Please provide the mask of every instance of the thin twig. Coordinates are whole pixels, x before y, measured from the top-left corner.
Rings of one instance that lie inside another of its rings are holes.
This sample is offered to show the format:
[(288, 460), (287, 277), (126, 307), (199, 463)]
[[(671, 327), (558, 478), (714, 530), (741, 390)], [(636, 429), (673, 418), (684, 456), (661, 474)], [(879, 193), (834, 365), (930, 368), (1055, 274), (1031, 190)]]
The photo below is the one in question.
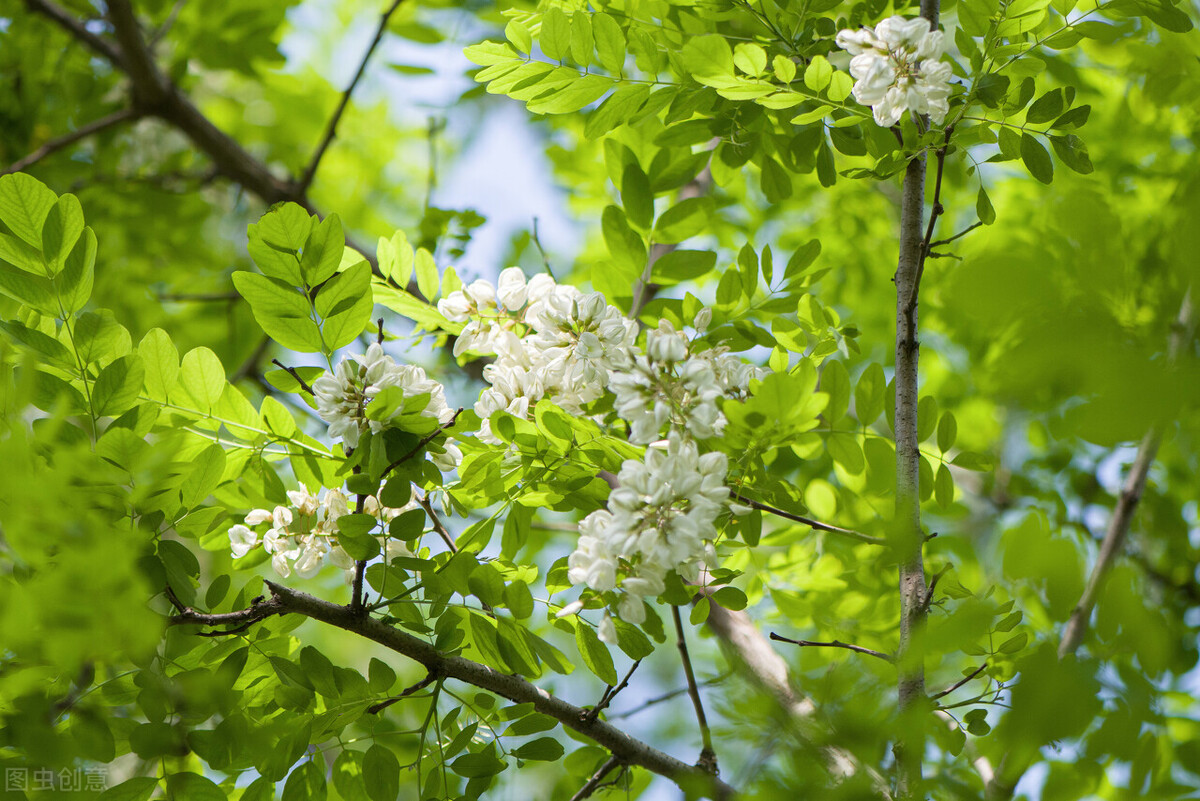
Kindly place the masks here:
[(77, 39), (107, 59), (115, 66), (124, 70), (124, 59), (122, 54), (114, 44), (89, 30), (84, 22), (60, 6), (50, 0), (25, 0), (26, 6), (32, 11), (40, 13), (52, 20)]
[(284, 365), (277, 359), (272, 359), (272, 363), (279, 367), (291, 375), (299, 384), (302, 390), (315, 397), (315, 393), (312, 388), (299, 374), (295, 368)]
[(88, 137), (124, 122), (139, 119), (143, 113), (133, 108), (124, 108), (84, 125), (72, 132), (45, 142), (36, 150), (12, 163), (0, 173), (1, 176), (25, 170), (45, 157), (70, 146)]
[(825, 642), (789, 639), (771, 631), (769, 636), (772, 640), (790, 643), (798, 646), (809, 647), (827, 647), (840, 648), (875, 657), (890, 663), (895, 662), (894, 657), (882, 652), (856, 645), (842, 642), (837, 640)]
[[(681, 688), (650, 698), (637, 706), (624, 711), (606, 716), (606, 719), (613, 720), (627, 718), (640, 713), (651, 707), (671, 700), (688, 692), (687, 688)], [(721, 683), (733, 675), (731, 670), (703, 681), (698, 686), (705, 687)]]
[(686, 642), (680, 610), (678, 606), (672, 606), (672, 613), (677, 635), (677, 645), (682, 661), (689, 694), (693, 704), (702, 739), (702, 750), (696, 766), (714, 775), (718, 775), (719, 771), (710, 731), (692, 666)]
[(452, 553), (458, 553), (458, 548), (453, 538), (434, 511), (428, 495), (416, 497), (418, 504), (425, 510), (431, 521), (436, 532), (443, 540)]
[(930, 696), (930, 700), (935, 700), (948, 695), (968, 683), (975, 678), (987, 668), (987, 662), (986, 661), (971, 673), (947, 689)]
[(417, 692), (437, 680), (438, 676), (433, 672), (429, 672), (424, 678), (412, 685), (404, 689), (400, 694), (368, 707), (365, 712), (369, 714), (377, 714), (393, 704)]
[(615, 688), (611, 685), (607, 686), (599, 702), (586, 713), (588, 717), (593, 718), (597, 717), (602, 711), (606, 709), (620, 692), (627, 687), (632, 676), (640, 664), (641, 660), (639, 658), (631, 667), (623, 679)]
[(219, 302), (236, 301), (241, 296), (234, 292), (220, 292), (218, 293), (166, 293), (156, 296), (159, 302)]
[(540, 241), (538, 230), (538, 217), (534, 216), (532, 222), (532, 231), (531, 238), (542, 259), (544, 271), (553, 279), (554, 276), (548, 255)]
[(977, 221), (951, 237), (933, 242), (929, 246), (930, 249), (948, 244), (964, 236), (984, 224), (982, 221)]
[(381, 41), (385, 32), (390, 18), (405, 0), (394, 0), (387, 10), (382, 13), (379, 24), (374, 37), (363, 56), (356, 73), (349, 85), (343, 93), (337, 107), (329, 120), (323, 137), (310, 160), (302, 176), (296, 183), (297, 192), (301, 195), (305, 194), (312, 183), (322, 158), (336, 136), (337, 127), (347, 107), (354, 90), (362, 78), (373, 53)]
[(945, 130), (943, 144), (936, 152), (936, 175), (934, 187), (934, 194), (930, 216), (917, 261), (916, 274), (906, 305), (910, 315), (918, 300), (919, 289), (926, 261), (932, 248), (932, 239), (937, 220), (945, 211), (941, 201), (945, 156), (955, 126), (951, 125)]
[(571, 797), (570, 801), (583, 801), (591, 796), (598, 789), (606, 776), (619, 766), (621, 766), (621, 762), (616, 756), (612, 756), (597, 770), (581, 788), (578, 792)]
[(807, 525), (814, 529), (849, 536), (860, 541), (881, 546), (887, 543), (884, 539), (865, 534), (857, 531), (829, 524), (810, 518), (780, 509), (751, 499), (731, 491), (730, 497), (737, 502), (780, 517)]
[(458, 416), (463, 412), (463, 408), (459, 408), (454, 414), (452, 418), (433, 432), (422, 439), (408, 452), (391, 463), (384, 469), (380, 475), (381, 479), (387, 476), (395, 468), (411, 459), (419, 453), (431, 442), (446, 430), (454, 425)]

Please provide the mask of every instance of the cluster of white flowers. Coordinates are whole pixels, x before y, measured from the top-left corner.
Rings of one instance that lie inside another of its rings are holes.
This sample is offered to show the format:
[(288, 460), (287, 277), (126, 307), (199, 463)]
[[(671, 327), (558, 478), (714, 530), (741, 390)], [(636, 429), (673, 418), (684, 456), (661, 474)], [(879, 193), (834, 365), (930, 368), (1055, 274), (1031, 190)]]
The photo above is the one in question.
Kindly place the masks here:
[[(762, 370), (746, 363), (721, 348), (696, 350), (693, 342), (663, 319), (657, 329), (648, 333), (646, 352), (636, 357), (628, 370), (612, 373), (610, 384), (615, 395), (617, 414), (631, 425), (631, 442), (648, 444), (659, 439), (664, 426), (685, 431), (694, 438), (705, 439), (722, 434), (726, 422), (717, 401), (722, 397), (743, 398), (748, 390), (749, 381), (762, 375)], [(703, 330), (705, 320), (700, 319), (697, 328)]]
[[(675, 570), (686, 580), (696, 580), (702, 566), (714, 567), (715, 551), (710, 540), (715, 536), (714, 523), (730, 493), (725, 483), (728, 461), (723, 453), (716, 452), (700, 455), (695, 443), (673, 433), (668, 440), (648, 447), (645, 461), (626, 460), (618, 476), (619, 486), (609, 495), (608, 508), (593, 512), (581, 522), (579, 545), (568, 561), (568, 579), (574, 584), (583, 584), (600, 593), (615, 590), (619, 585), (622, 592), (617, 614), (627, 622), (641, 624), (645, 618), (643, 600), (663, 593), (667, 571)], [(567, 606), (567, 614), (576, 609)]]
[[(427, 405), (419, 413), (444, 425), (452, 420), (455, 413), (447, 406), (443, 385), (429, 378), (420, 366), (397, 364), (378, 343), (372, 343), (364, 354), (341, 360), (333, 374), (327, 374), (314, 381), (312, 386), (320, 417), (329, 424), (328, 433), (332, 439), (342, 439), (349, 448), (357, 447), (362, 432), (369, 427), (375, 434), (387, 426), (390, 420), (371, 420), (366, 417), (366, 406), (385, 389), (391, 387), (399, 387), (405, 398), (428, 395)], [(451, 469), (454, 464), (446, 464), (444, 459), (440, 469)], [(404, 411), (399, 407), (393, 417)]]
[(837, 34), (836, 45), (852, 54), (850, 73), (856, 80), (852, 92), (858, 102), (872, 107), (875, 120), (880, 126), (889, 127), (897, 123), (906, 110), (929, 116), (936, 123), (942, 123), (949, 109), (951, 66), (940, 61), (943, 51), (943, 33), (932, 29), (929, 22), (923, 18), (906, 19), (898, 15), (882, 20), (874, 29), (844, 30)]
[(571, 286), (557, 284), (550, 275), (540, 274), (527, 281), (519, 267), (502, 270), (496, 286), (479, 279), (439, 301), (438, 310), (449, 320), (467, 323), (455, 343), (455, 353), (473, 352), (497, 357), (482, 373), (489, 384), (474, 407), (483, 421), (480, 438), (494, 444), (500, 443), (490, 430), (489, 416), (501, 410), (525, 419), (530, 406), (544, 396), (553, 396), (558, 406), (578, 414), (584, 405), (601, 397), (608, 386), (610, 373), (630, 366), (638, 328), (598, 293), (585, 294)]
[[(354, 561), (337, 542), (338, 518), (350, 513), (347, 496), (339, 489), (326, 490), (320, 499), (303, 488), (286, 492), (291, 506), (276, 506), (273, 510), (256, 509), (247, 514), (243, 523), (232, 526), (228, 532), (233, 558), (241, 558), (260, 545), (271, 557), (272, 568), (282, 577), (289, 577), (293, 571), (304, 579), (315, 575), (327, 561), (346, 571), (346, 580), (350, 581), (353, 575)], [(403, 512), (419, 507), (411, 494), (408, 503), (400, 508), (382, 507), (374, 495), (364, 499), (363, 512), (372, 516), (385, 525)], [(384, 546), (386, 559), (412, 554), (400, 540), (387, 539)], [(270, 523), (269, 529), (260, 537), (255, 528)]]

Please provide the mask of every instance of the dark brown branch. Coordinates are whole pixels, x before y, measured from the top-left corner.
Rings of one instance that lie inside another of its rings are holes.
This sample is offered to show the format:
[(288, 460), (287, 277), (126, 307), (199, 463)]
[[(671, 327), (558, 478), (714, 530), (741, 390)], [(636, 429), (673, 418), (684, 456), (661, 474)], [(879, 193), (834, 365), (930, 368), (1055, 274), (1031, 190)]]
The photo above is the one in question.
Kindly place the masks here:
[(387, 10), (382, 13), (375, 36), (363, 56), (355, 75), (341, 97), (340, 102), (329, 120), (323, 137), (310, 160), (302, 176), (296, 183), (296, 191), (302, 195), (306, 193), (313, 181), (322, 158), (336, 136), (337, 127), (346, 109), (356, 87), (362, 78), (372, 55), (382, 39), (387, 27), (388, 21), (404, 0), (394, 0)]
[(385, 477), (394, 469), (400, 465), (410, 460), (423, 450), (426, 446), (447, 429), (454, 425), (459, 415), (463, 412), (463, 408), (459, 408), (454, 414), (450, 421), (441, 426), (432, 433), (422, 439), (408, 452), (385, 467), (381, 474), (381, 479)]
[(357, 614), (351, 609), (266, 581), (273, 597), (262, 604), (277, 614), (298, 614), (366, 638), (411, 659), (442, 678), (460, 681), (490, 692), (516, 703), (530, 703), (536, 711), (553, 718), (611, 752), (622, 764), (638, 766), (673, 780), (704, 782), (714, 800), (727, 801), (735, 796), (733, 788), (713, 775), (670, 756), (601, 720), (585, 721), (586, 711), (559, 698), (518, 676), (506, 674), (462, 657), (442, 653), (431, 644), (369, 616)]
[(856, 645), (842, 642), (837, 640), (825, 642), (789, 639), (771, 631), (769, 636), (773, 640), (792, 644), (804, 647), (825, 647), (840, 648), (875, 657), (890, 663), (895, 661), (893, 657), (882, 652)]
[(103, 57), (119, 69), (124, 70), (124, 58), (118, 48), (105, 38), (91, 32), (80, 19), (50, 0), (25, 0), (27, 8), (48, 17), (78, 40)]
[(272, 363), (284, 370), (296, 380), (302, 389), (310, 395), (315, 396), (315, 393), (311, 387), (299, 374), (296, 369), (285, 365), (277, 359), (272, 359)]
[(43, 144), (36, 150), (14, 162), (1, 172), (0, 176), (25, 170), (45, 157), (70, 146), (92, 135), (125, 122), (137, 119), (141, 116), (140, 111), (130, 108), (119, 110), (83, 126), (72, 132), (48, 141)]
[(971, 681), (975, 678), (987, 668), (987, 663), (985, 662), (971, 673), (947, 689), (930, 696), (931, 700), (939, 699), (955, 691)]
[(458, 548), (453, 538), (434, 511), (428, 495), (416, 497), (418, 504), (425, 510), (431, 521), (436, 532), (443, 540), (451, 552), (458, 553)]
[(595, 791), (599, 789), (606, 776), (621, 765), (620, 760), (614, 756), (608, 759), (571, 798), (570, 801), (584, 801), (584, 799), (590, 798)]
[(377, 714), (406, 697), (410, 696), (437, 680), (438, 676), (434, 673), (430, 671), (424, 678), (412, 685), (404, 689), (400, 694), (368, 707), (365, 711), (369, 714)]
[(688, 650), (679, 606), (671, 606), (677, 637), (677, 645), (683, 666), (689, 694), (694, 708), (702, 740), (702, 749), (697, 766), (714, 775), (718, 775), (719, 771), (710, 731), (699, 690), (695, 677)]
[(807, 525), (816, 530), (846, 535), (863, 542), (879, 545), (887, 544), (885, 540), (853, 530), (829, 524), (768, 505), (748, 498), (735, 492), (731, 491), (731, 499), (752, 508)]

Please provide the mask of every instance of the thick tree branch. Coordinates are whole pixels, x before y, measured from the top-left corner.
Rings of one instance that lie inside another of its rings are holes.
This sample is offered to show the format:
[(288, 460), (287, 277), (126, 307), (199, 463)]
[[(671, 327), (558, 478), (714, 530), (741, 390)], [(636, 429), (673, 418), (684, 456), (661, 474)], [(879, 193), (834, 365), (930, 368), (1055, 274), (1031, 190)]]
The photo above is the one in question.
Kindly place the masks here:
[(611, 752), (621, 764), (638, 766), (673, 780), (708, 788), (709, 795), (719, 801), (734, 798), (735, 792), (731, 786), (701, 769), (678, 760), (600, 720), (588, 720), (586, 710), (558, 698), (518, 676), (506, 674), (484, 665), (458, 656), (444, 654), (427, 642), (354, 610), (266, 581), (272, 597), (242, 612), (219, 615), (179, 614), (171, 623), (202, 623), (231, 622), (231, 616), (259, 619), (274, 614), (298, 614), (364, 637), (415, 661), (440, 678), (461, 681), (518, 703), (530, 703), (539, 712), (553, 718)]
[(303, 174), (296, 184), (296, 191), (301, 195), (305, 194), (313, 182), (321, 160), (336, 136), (337, 127), (349, 103), (353, 92), (365, 73), (368, 63), (383, 37), (390, 18), (405, 0), (394, 0), (382, 14), (374, 37), (363, 56), (355, 75), (342, 95), (338, 105), (328, 122), (324, 135), (309, 162)]
[[(923, 539), (920, 520), (919, 479), (920, 456), (917, 430), (919, 355), (918, 324), (919, 280), (928, 240), (922, 236), (926, 167), (923, 154), (915, 156), (907, 165), (902, 188), (899, 255), (895, 279), (897, 304), (896, 308), (895, 391), (896, 493), (893, 544), (899, 564), (900, 633), (897, 651), (899, 725), (895, 745), (897, 798), (921, 798), (923, 791), (924, 715), (926, 702), (924, 655), (919, 640), (926, 620), (928, 591), (923, 560)], [(921, 0), (921, 14), (936, 30), (940, 5), (939, 0)], [(932, 237), (932, 222), (927, 236)]]
[(82, 126), (74, 131), (46, 142), (33, 152), (19, 159), (0, 172), (3, 175), (23, 171), (47, 156), (72, 145), (90, 136), (125, 122), (139, 118), (142, 113), (132, 108), (125, 108), (117, 111)]

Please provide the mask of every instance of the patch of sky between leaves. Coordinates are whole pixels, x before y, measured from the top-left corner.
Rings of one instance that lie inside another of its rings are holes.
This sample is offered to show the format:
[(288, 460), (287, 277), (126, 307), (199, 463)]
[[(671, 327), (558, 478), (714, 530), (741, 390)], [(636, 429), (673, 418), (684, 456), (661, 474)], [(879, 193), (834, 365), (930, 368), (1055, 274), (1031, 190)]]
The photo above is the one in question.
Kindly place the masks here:
[[(544, 154), (543, 133), (514, 100), (488, 98), (460, 104), (459, 97), (474, 86), (464, 73), (472, 66), (462, 54), (464, 46), (489, 34), (468, 11), (438, 10), (422, 13), (422, 21), (447, 34), (445, 42), (424, 45), (393, 36), (384, 37), (355, 93), (354, 102), (363, 107), (384, 102), (393, 121), (407, 127), (423, 127), (430, 118), (445, 118), (437, 185), (431, 202), (443, 208), (474, 209), (487, 218), (454, 267), (465, 281), (477, 277), (495, 279), (514, 235), (531, 228), (536, 216), (540, 241), (550, 253), (564, 258), (578, 251), (583, 239), (581, 227), (567, 214), (567, 193), (553, 183), (553, 169)], [(336, 88), (347, 86), (376, 30), (378, 15), (365, 9), (343, 30), (330, 32), (329, 21), (338, 17), (335, 0), (315, 0), (299, 5), (288, 14), (292, 29), (281, 44), (288, 70), (311, 67), (323, 74)], [(390, 64), (430, 68), (433, 74), (407, 75), (390, 69)], [(400, 226), (416, 221), (397, 221)]]

